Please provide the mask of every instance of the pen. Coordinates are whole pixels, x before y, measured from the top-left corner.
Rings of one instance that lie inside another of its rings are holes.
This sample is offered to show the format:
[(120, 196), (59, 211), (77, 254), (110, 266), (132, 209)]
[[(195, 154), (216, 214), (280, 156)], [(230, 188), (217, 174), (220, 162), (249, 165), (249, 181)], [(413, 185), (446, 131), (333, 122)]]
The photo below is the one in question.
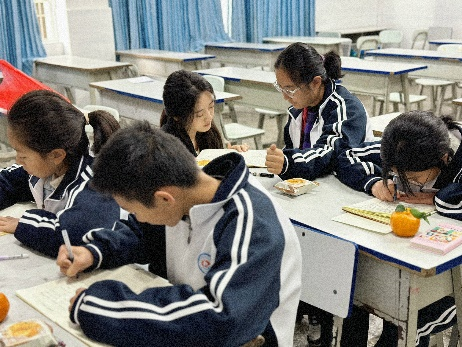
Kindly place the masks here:
[(395, 176), (393, 176), (394, 191), (393, 196), (393, 201), (396, 202), (397, 200), (397, 177)]
[(0, 256), (0, 260), (5, 260), (18, 259), (22, 259), (27, 258), (30, 256), (27, 254), (20, 254), (16, 255), (8, 255)]
[(73, 261), (74, 259), (73, 252), (72, 254), (72, 249), (69, 237), (66, 229), (64, 229), (62, 230), (62, 234), (68, 253), (68, 257), (70, 261)]
[(255, 176), (266, 177), (273, 178), (274, 176), (274, 174), (272, 173), (261, 173), (253, 172), (252, 174)]

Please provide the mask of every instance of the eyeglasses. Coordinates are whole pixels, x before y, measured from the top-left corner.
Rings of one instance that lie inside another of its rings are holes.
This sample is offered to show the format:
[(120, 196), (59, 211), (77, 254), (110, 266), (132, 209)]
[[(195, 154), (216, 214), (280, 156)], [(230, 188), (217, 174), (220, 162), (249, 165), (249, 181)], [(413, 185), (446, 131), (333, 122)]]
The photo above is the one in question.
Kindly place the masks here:
[(302, 88), (298, 87), (292, 90), (286, 89), (288, 88), (283, 88), (279, 85), (277, 81), (276, 80), (273, 84), (276, 90), (287, 95), (288, 97), (293, 98), (295, 93), (299, 90)]
[[(419, 192), (423, 192), (424, 188), (425, 190), (425, 185), (426, 185), (431, 174), (432, 170), (429, 170), (427, 177), (424, 183), (421, 183), (411, 178), (407, 178), (407, 182), (408, 182), (410, 186), (414, 186), (417, 187)], [(397, 182), (398, 180), (402, 181), (400, 177), (400, 176), (393, 172), (391, 172), (394, 182)]]

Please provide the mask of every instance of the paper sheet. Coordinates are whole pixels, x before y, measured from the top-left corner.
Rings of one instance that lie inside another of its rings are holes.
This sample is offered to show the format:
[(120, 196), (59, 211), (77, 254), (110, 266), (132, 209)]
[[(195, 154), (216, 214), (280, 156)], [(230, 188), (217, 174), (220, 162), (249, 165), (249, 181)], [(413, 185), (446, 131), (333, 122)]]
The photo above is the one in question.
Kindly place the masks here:
[(238, 152), (233, 149), (205, 149), (200, 152), (196, 159), (197, 161), (204, 160), (212, 160), (220, 156), (231, 152), (235, 152), (240, 154), (243, 156), (247, 166), (250, 167), (257, 167), (264, 168), (266, 167), (265, 163), (266, 159), (266, 150), (249, 150), (246, 152)]
[[(35, 204), (31, 202), (26, 202), (24, 203), (18, 203), (10, 207), (4, 209), (0, 211), (0, 216), (4, 217), (9, 216), (19, 218), (23, 215), (25, 211), (30, 209), (37, 208)], [(6, 235), (9, 233), (1, 232), (0, 230), (0, 236)]]
[(97, 271), (90, 273), (80, 274), (78, 279), (65, 277), (33, 287), (17, 290), (16, 295), (35, 309), (82, 341), (90, 346), (107, 346), (107, 345), (96, 342), (86, 337), (77, 325), (75, 325), (70, 321), (68, 308), (70, 299), (74, 296), (77, 289), (83, 287), (87, 287), (93, 283), (98, 281), (110, 279), (122, 281), (128, 285), (134, 292), (139, 293), (148, 288), (166, 286), (170, 285), (165, 279), (161, 278), (133, 265), (128, 265), (116, 269)]
[[(376, 198), (372, 198), (350, 206), (351, 207), (372, 211), (390, 213), (394, 212), (397, 205), (401, 203), (406, 207), (413, 207), (423, 212), (431, 212), (435, 211), (434, 206), (419, 204), (408, 204), (401, 202), (388, 202), (380, 200)], [(360, 216), (345, 212), (345, 213), (335, 217), (331, 220), (368, 230), (381, 233), (387, 233), (391, 232), (391, 228), (389, 225), (374, 221)]]

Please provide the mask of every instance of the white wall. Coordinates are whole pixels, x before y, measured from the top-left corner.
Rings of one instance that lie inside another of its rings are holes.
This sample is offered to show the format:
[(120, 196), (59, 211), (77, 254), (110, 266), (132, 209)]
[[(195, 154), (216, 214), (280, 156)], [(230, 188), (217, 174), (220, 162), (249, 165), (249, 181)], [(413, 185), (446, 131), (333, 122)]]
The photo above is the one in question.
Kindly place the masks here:
[(360, 0), (353, 1), (348, 0), (316, 0), (316, 18), (315, 27), (317, 31), (326, 31), (338, 29), (368, 26), (385, 26), (391, 29), (398, 29), (404, 32), (404, 36), (402, 48), (410, 48), (411, 44), (412, 32), (416, 29), (421, 29), (436, 26), (453, 27), (453, 38), (462, 38), (462, 5), (461, 0)]

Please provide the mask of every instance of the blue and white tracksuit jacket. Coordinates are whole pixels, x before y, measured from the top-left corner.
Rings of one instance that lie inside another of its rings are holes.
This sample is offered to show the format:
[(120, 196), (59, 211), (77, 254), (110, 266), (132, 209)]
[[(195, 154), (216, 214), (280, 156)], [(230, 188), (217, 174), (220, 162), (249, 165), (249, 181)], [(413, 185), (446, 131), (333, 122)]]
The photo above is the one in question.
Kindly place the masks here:
[[(377, 181), (382, 180), (382, 174), (380, 152), (381, 141), (376, 141), (363, 144), (357, 147), (345, 151), (339, 156), (336, 174), (341, 182), (354, 189), (372, 195), (372, 187)], [(454, 156), (447, 166), (441, 167), (441, 172), (433, 186), (434, 189), (439, 189), (435, 196), (434, 203), (438, 213), (447, 217), (455, 219), (462, 220), (462, 147), (460, 144), (460, 139), (462, 135), (462, 127), (456, 130), (450, 131), (455, 135), (451, 137), (451, 144), (455, 152)]]
[(43, 190), (44, 180), (30, 175), (19, 165), (13, 165), (0, 171), (0, 210), (10, 206), (18, 202), (35, 201), (37, 209), (27, 210), (20, 219), (14, 235), (17, 239), (27, 246), (51, 257), (56, 257), (60, 246), (63, 242), (61, 230), (66, 228), (72, 245), (81, 245), (86, 242), (81, 238), (90, 230), (96, 228), (111, 228), (118, 219), (128, 217), (127, 212), (121, 209), (112, 198), (101, 194), (89, 187), (88, 183), (93, 174), (91, 168), (93, 157), (88, 155), (81, 158), (70, 166), (59, 186), (47, 198), (43, 200)]
[(103, 281), (93, 284), (80, 295), (75, 302), (70, 315), (72, 321), (79, 324), (85, 334), (95, 340), (117, 346), (239, 346), (261, 334), (265, 335), (267, 346), (292, 346), (296, 314), (301, 286), (301, 252), (296, 234), (288, 217), (255, 178), (250, 176), (241, 155), (232, 152), (209, 163), (203, 170), (210, 175), (224, 177), (212, 202), (194, 206), (189, 212), (189, 216), (173, 227), (140, 224), (130, 217), (128, 224), (118, 223), (115, 229), (91, 232), (87, 237), (93, 241), (85, 247), (94, 255), (94, 268), (110, 268), (130, 263), (150, 264), (150, 271), (165, 276), (174, 286), (148, 289), (136, 295), (123, 283), (116, 281)]
[[(338, 161), (337, 176), (343, 183), (356, 190), (372, 195), (372, 186), (378, 181), (382, 180), (382, 174), (380, 152), (380, 141), (365, 143), (358, 147), (350, 149), (341, 154)], [(438, 189), (434, 201), (437, 212), (449, 218), (462, 220), (462, 146), (460, 140), (462, 133), (462, 127), (452, 131), (451, 144), (455, 152), (454, 156), (447, 166), (441, 167), (441, 172), (432, 188)], [(454, 324), (456, 319), (456, 310), (453, 297), (445, 297), (419, 310), (416, 337), (416, 346), (423, 347), (428, 347), (430, 334), (441, 332)], [(398, 341), (388, 341), (386, 345), (395, 346)], [(367, 331), (368, 326), (358, 327)]]
[(311, 180), (332, 172), (335, 168), (338, 155), (346, 149), (357, 146), (363, 142), (373, 140), (373, 135), (367, 112), (360, 100), (341, 85), (340, 86), (330, 79), (325, 85), (324, 97), (319, 105), (318, 116), (310, 133), (312, 148), (303, 150), (299, 149), (301, 137), (302, 118), (303, 110), (290, 107), (288, 121), (284, 129), (284, 135), (285, 147), (283, 151), (285, 156), (282, 172), (279, 176), (284, 179), (300, 177)]

